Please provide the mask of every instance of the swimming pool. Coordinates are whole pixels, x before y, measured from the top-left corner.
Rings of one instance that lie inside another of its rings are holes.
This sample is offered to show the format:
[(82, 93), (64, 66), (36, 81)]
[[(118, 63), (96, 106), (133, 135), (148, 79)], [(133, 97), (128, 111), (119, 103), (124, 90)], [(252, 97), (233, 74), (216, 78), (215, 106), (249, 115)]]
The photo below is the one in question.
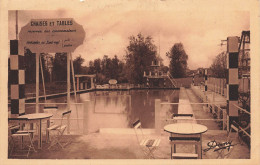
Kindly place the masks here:
[[(149, 90), (140, 90), (118, 91), (98, 91), (86, 93), (82, 93), (77, 95), (77, 102), (84, 103), (85, 100), (91, 100), (87, 103), (90, 104), (87, 109), (84, 105), (75, 105), (75, 100), (74, 96), (71, 96), (71, 108), (72, 112), (71, 119), (71, 128), (72, 132), (76, 130), (78, 131), (80, 130), (86, 133), (93, 132), (98, 132), (100, 128), (132, 128), (132, 123), (138, 119), (142, 120), (142, 128), (155, 128), (155, 99), (159, 99), (163, 102), (175, 102), (175, 103), (179, 101), (179, 90), (159, 90), (151, 89)], [(165, 118), (165, 114), (177, 113), (178, 109), (178, 105), (162, 105), (161, 110), (161, 118)], [(66, 102), (66, 97), (57, 98), (48, 100), (50, 102), (62, 103)], [(62, 112), (66, 109), (66, 105), (58, 105), (58, 112)], [(42, 109), (44, 105), (40, 105), (40, 109)], [(75, 120), (78, 116), (79, 120)]]

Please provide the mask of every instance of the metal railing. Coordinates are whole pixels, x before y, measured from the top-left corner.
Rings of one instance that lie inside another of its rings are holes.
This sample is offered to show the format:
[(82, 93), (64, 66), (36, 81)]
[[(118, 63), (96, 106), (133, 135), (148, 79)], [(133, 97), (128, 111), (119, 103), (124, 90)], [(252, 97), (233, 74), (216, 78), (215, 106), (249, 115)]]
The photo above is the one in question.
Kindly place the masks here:
[[(213, 87), (211, 86), (215, 87), (213, 89), (215, 90), (207, 91), (209, 94), (209, 92), (213, 92), (217, 93), (222, 90), (225, 92), (223, 93), (219, 93), (222, 94), (224, 96), (226, 96), (226, 88), (222, 88), (217, 86), (214, 86), (214, 84), (209, 84), (207, 85)], [(247, 136), (250, 138), (251, 138), (251, 135), (247, 132), (245, 131), (248, 130), (250, 127), (250, 122), (246, 128), (241, 128), (243, 127), (239, 126), (240, 132), (242, 132)], [(238, 110), (239, 111), (244, 112), (242, 113), (246, 113), (246, 114), (251, 116), (251, 113), (246, 110), (247, 109), (242, 108), (239, 106), (235, 104), (232, 105), (235, 106)], [(208, 104), (216, 107), (227, 114), (225, 110), (224, 112), (223, 110), (220, 106), (216, 104), (212, 104), (210, 101), (209, 103), (206, 104)], [(204, 98), (199, 95), (196, 96), (198, 96), (204, 101), (208, 101), (205, 96)], [(213, 112), (214, 113), (215, 113), (214, 109)], [(227, 118), (227, 122), (228, 124), (228, 120)], [(221, 104), (221, 102), (218, 103)], [(210, 87), (209, 89), (211, 89)], [(201, 90), (201, 87), (200, 88)]]
[[(207, 118), (203, 119), (203, 118), (200, 119), (192, 118), (192, 120), (197, 121), (215, 121), (222, 122), (222, 128), (224, 131), (226, 127), (227, 128), (228, 121), (227, 118), (227, 114), (226, 109), (224, 109), (219, 106), (219, 102), (213, 103), (205, 102), (207, 103), (178, 103), (160, 102), (158, 99), (155, 104), (156, 104), (155, 107), (155, 114), (161, 111), (161, 106), (158, 106), (159, 103), (159, 105), (202, 105), (209, 106), (205, 109), (209, 109), (206, 111), (210, 111), (210, 106), (213, 110), (214, 108), (214, 112), (218, 112), (217, 118)], [(174, 121), (177, 119), (167, 118), (165, 119), (161, 119), (164, 120), (167, 122), (170, 121)], [(158, 126), (154, 126), (158, 128), (162, 127), (160, 125), (161, 123), (154, 124)], [(222, 117), (221, 115), (222, 112)]]

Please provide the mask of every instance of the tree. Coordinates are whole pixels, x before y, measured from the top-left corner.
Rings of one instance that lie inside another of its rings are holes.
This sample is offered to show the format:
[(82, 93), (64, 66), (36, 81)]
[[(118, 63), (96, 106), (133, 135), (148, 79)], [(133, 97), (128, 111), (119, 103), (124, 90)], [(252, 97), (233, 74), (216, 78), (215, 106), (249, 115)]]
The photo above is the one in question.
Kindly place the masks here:
[(77, 56), (79, 57), (75, 57), (77, 58), (73, 60), (74, 74), (82, 74), (83, 70), (82, 64), (83, 64), (85, 60), (80, 56), (82, 55)]
[[(53, 56), (47, 53), (41, 53), (40, 56), (41, 60), (40, 63), (41, 61), (43, 71), (44, 79), (45, 82), (51, 82), (52, 80), (52, 76), (53, 60)], [(41, 73), (41, 69), (40, 72), (40, 81), (42, 81)]]
[(56, 81), (67, 81), (67, 53), (56, 53), (55, 56), (53, 64), (53, 72), (55, 80)]
[(218, 54), (213, 61), (213, 62), (210, 68), (212, 71), (213, 76), (217, 78), (225, 78), (226, 76), (226, 70), (227, 62), (226, 60), (227, 56), (226, 52), (221, 52), (223, 53)]
[(93, 66), (94, 68), (94, 72), (97, 73), (101, 73), (101, 59), (99, 58), (97, 59), (95, 59), (94, 62)]
[(166, 53), (166, 55), (170, 60), (169, 70), (171, 74), (174, 78), (178, 78), (185, 77), (186, 75), (187, 64), (188, 56), (185, 51), (182, 43), (176, 43), (170, 50), (170, 51)]
[(128, 82), (136, 84), (140, 84), (144, 83), (143, 74), (146, 69), (147, 71), (152, 62), (156, 57), (156, 47), (153, 43), (153, 39), (149, 36), (145, 37), (140, 33), (135, 37), (136, 36), (130, 36), (129, 39), (129, 46), (127, 46), (126, 55), (125, 54), (126, 65), (127, 71), (126, 71)]
[(33, 83), (37, 82), (36, 81), (36, 54), (31, 52), (29, 49), (25, 49), (24, 57), (25, 73), (25, 80), (26, 84)]

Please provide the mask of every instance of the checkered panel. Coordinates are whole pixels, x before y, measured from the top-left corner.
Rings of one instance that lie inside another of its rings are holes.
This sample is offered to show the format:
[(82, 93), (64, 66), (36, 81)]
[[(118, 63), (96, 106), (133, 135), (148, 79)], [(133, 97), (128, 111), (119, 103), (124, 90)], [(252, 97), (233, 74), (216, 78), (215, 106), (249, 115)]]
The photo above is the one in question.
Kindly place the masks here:
[(20, 55), (18, 55), (18, 62), (19, 70), (24, 70), (25, 69), (24, 56)]
[(232, 36), (234, 37), (228, 37), (227, 40), (227, 52), (231, 53), (236, 52), (238, 52), (239, 38), (236, 36)]
[(238, 82), (239, 84), (238, 77), (238, 37), (228, 37), (228, 45), (227, 49), (228, 53), (227, 60), (227, 66), (228, 70), (227, 79), (227, 112), (229, 116), (236, 117), (238, 116), (238, 108), (237, 108), (233, 105), (238, 105)]
[(19, 78), (19, 82), (17, 83), (21, 84), (25, 84), (25, 71), (23, 70), (19, 70), (18, 74)]
[(230, 85), (232, 84), (229, 84), (229, 88), (227, 89), (229, 89), (228, 93), (229, 97), (228, 97), (230, 101), (232, 100), (233, 101), (238, 100), (238, 84), (232, 85), (234, 84)]
[(11, 84), (11, 99), (19, 99), (19, 85), (17, 84)]
[(227, 112), (229, 115), (230, 116), (238, 116), (238, 108), (233, 105), (238, 105), (237, 99), (236, 101), (228, 101), (227, 104), (228, 102), (227, 107), (228, 107)]
[(24, 99), (19, 99), (19, 114), (24, 113), (25, 113), (25, 99), (23, 98)]
[(10, 54), (13, 55), (18, 55), (18, 40), (10, 40)]
[(18, 40), (11, 40), (10, 43), (10, 79), (9, 81), (11, 85), (11, 115), (14, 116), (18, 115), (25, 112), (25, 74), (24, 67), (25, 69), (24, 60), (24, 55), (18, 55)]
[(234, 69), (229, 69), (228, 78), (228, 84), (239, 84), (238, 75), (238, 68), (232, 68)]
[(10, 55), (10, 70), (18, 70), (18, 55)]
[(208, 80), (207, 76), (208, 78), (207, 73), (207, 69), (205, 69), (205, 78), (204, 76), (205, 82), (205, 91), (206, 93), (208, 88), (207, 87), (207, 78)]
[(229, 59), (229, 63), (228, 68), (238, 68), (238, 53), (229, 53), (229, 57), (228, 55)]
[[(18, 73), (19, 73), (18, 70), (10, 70), (10, 75), (12, 75), (8, 77), (11, 78), (9, 80), (10, 84), (14, 84), (17, 85), (19, 83), (18, 80), (19, 82), (18, 77), (19, 76)], [(10, 62), (12, 62), (11, 60)]]
[(19, 99), (11, 99), (11, 114), (19, 114)]

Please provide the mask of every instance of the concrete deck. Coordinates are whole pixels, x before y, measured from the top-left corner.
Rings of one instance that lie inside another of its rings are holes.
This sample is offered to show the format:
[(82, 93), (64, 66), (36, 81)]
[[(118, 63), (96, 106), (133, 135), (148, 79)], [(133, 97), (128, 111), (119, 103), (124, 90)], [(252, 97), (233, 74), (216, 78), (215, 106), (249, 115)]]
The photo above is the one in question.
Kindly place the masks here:
[(190, 101), (186, 92), (186, 89), (182, 87), (180, 88), (179, 101), (178, 110), (178, 114), (193, 114), (193, 117), (187, 117), (183, 116), (175, 117), (175, 119), (176, 119), (178, 123), (196, 123), (196, 119), (195, 121), (193, 110), (192, 107), (190, 103)]
[[(63, 149), (58, 148), (54, 150), (47, 150), (49, 144), (43, 143), (43, 149), (35, 153), (31, 153), (28, 159), (147, 159), (139, 146), (135, 135), (133, 129), (117, 129), (109, 128), (107, 129), (100, 129), (100, 131), (96, 133), (90, 133), (86, 135), (67, 135), (65, 136), (73, 141)], [(180, 95), (180, 102), (186, 105), (179, 105), (179, 113), (193, 113), (195, 118), (211, 118), (210, 114), (202, 110), (202, 105), (190, 105), (189, 102), (197, 102), (199, 100), (190, 89), (181, 88)], [(156, 159), (170, 159), (170, 152), (169, 133), (165, 132), (162, 129), (157, 135), (153, 129), (144, 129), (144, 135), (149, 137), (160, 138), (161, 142), (158, 149), (154, 153)], [(216, 130), (208, 130), (202, 137), (202, 149), (206, 149), (209, 141), (215, 140), (218, 142), (223, 142), (227, 141), (227, 132), (225, 131), (219, 130), (215, 122), (211, 120), (211, 123), (206, 123), (213, 127)], [(228, 158), (231, 159), (250, 159), (250, 150), (246, 144), (240, 144), (234, 136), (232, 144), (236, 144)], [(195, 153), (195, 147), (190, 145), (177, 145), (177, 152)], [(218, 153), (211, 150), (203, 152), (202, 159), (214, 159), (218, 158)], [(9, 159), (18, 158), (26, 158), (24, 157), (14, 157), (10, 156)]]
[[(29, 159), (147, 159), (140, 148), (139, 149), (138, 143), (134, 134), (121, 134), (121, 135), (110, 133), (93, 133), (86, 135), (76, 135), (70, 136), (65, 136), (72, 139), (72, 143), (68, 144), (64, 149), (56, 148), (49, 150), (47, 150), (48, 144), (44, 143), (42, 150), (38, 150), (37, 153), (32, 152), (29, 157)], [(170, 152), (169, 135), (168, 133), (162, 132), (160, 135), (150, 134), (149, 137), (159, 137), (161, 140), (159, 147), (155, 152), (156, 159), (170, 159)], [(203, 136), (202, 149), (208, 148), (207, 143), (212, 140), (215, 140), (219, 142), (222, 142), (226, 140), (226, 133), (222, 131), (207, 131)], [(236, 144), (229, 158), (232, 159), (250, 159), (249, 149), (246, 145)], [(195, 147), (188, 145), (177, 145), (177, 152), (191, 152), (195, 153)], [(218, 155), (217, 152), (213, 152), (213, 149), (207, 152), (203, 152), (202, 159), (216, 159)], [(9, 157), (12, 158), (26, 158), (24, 157)]]

